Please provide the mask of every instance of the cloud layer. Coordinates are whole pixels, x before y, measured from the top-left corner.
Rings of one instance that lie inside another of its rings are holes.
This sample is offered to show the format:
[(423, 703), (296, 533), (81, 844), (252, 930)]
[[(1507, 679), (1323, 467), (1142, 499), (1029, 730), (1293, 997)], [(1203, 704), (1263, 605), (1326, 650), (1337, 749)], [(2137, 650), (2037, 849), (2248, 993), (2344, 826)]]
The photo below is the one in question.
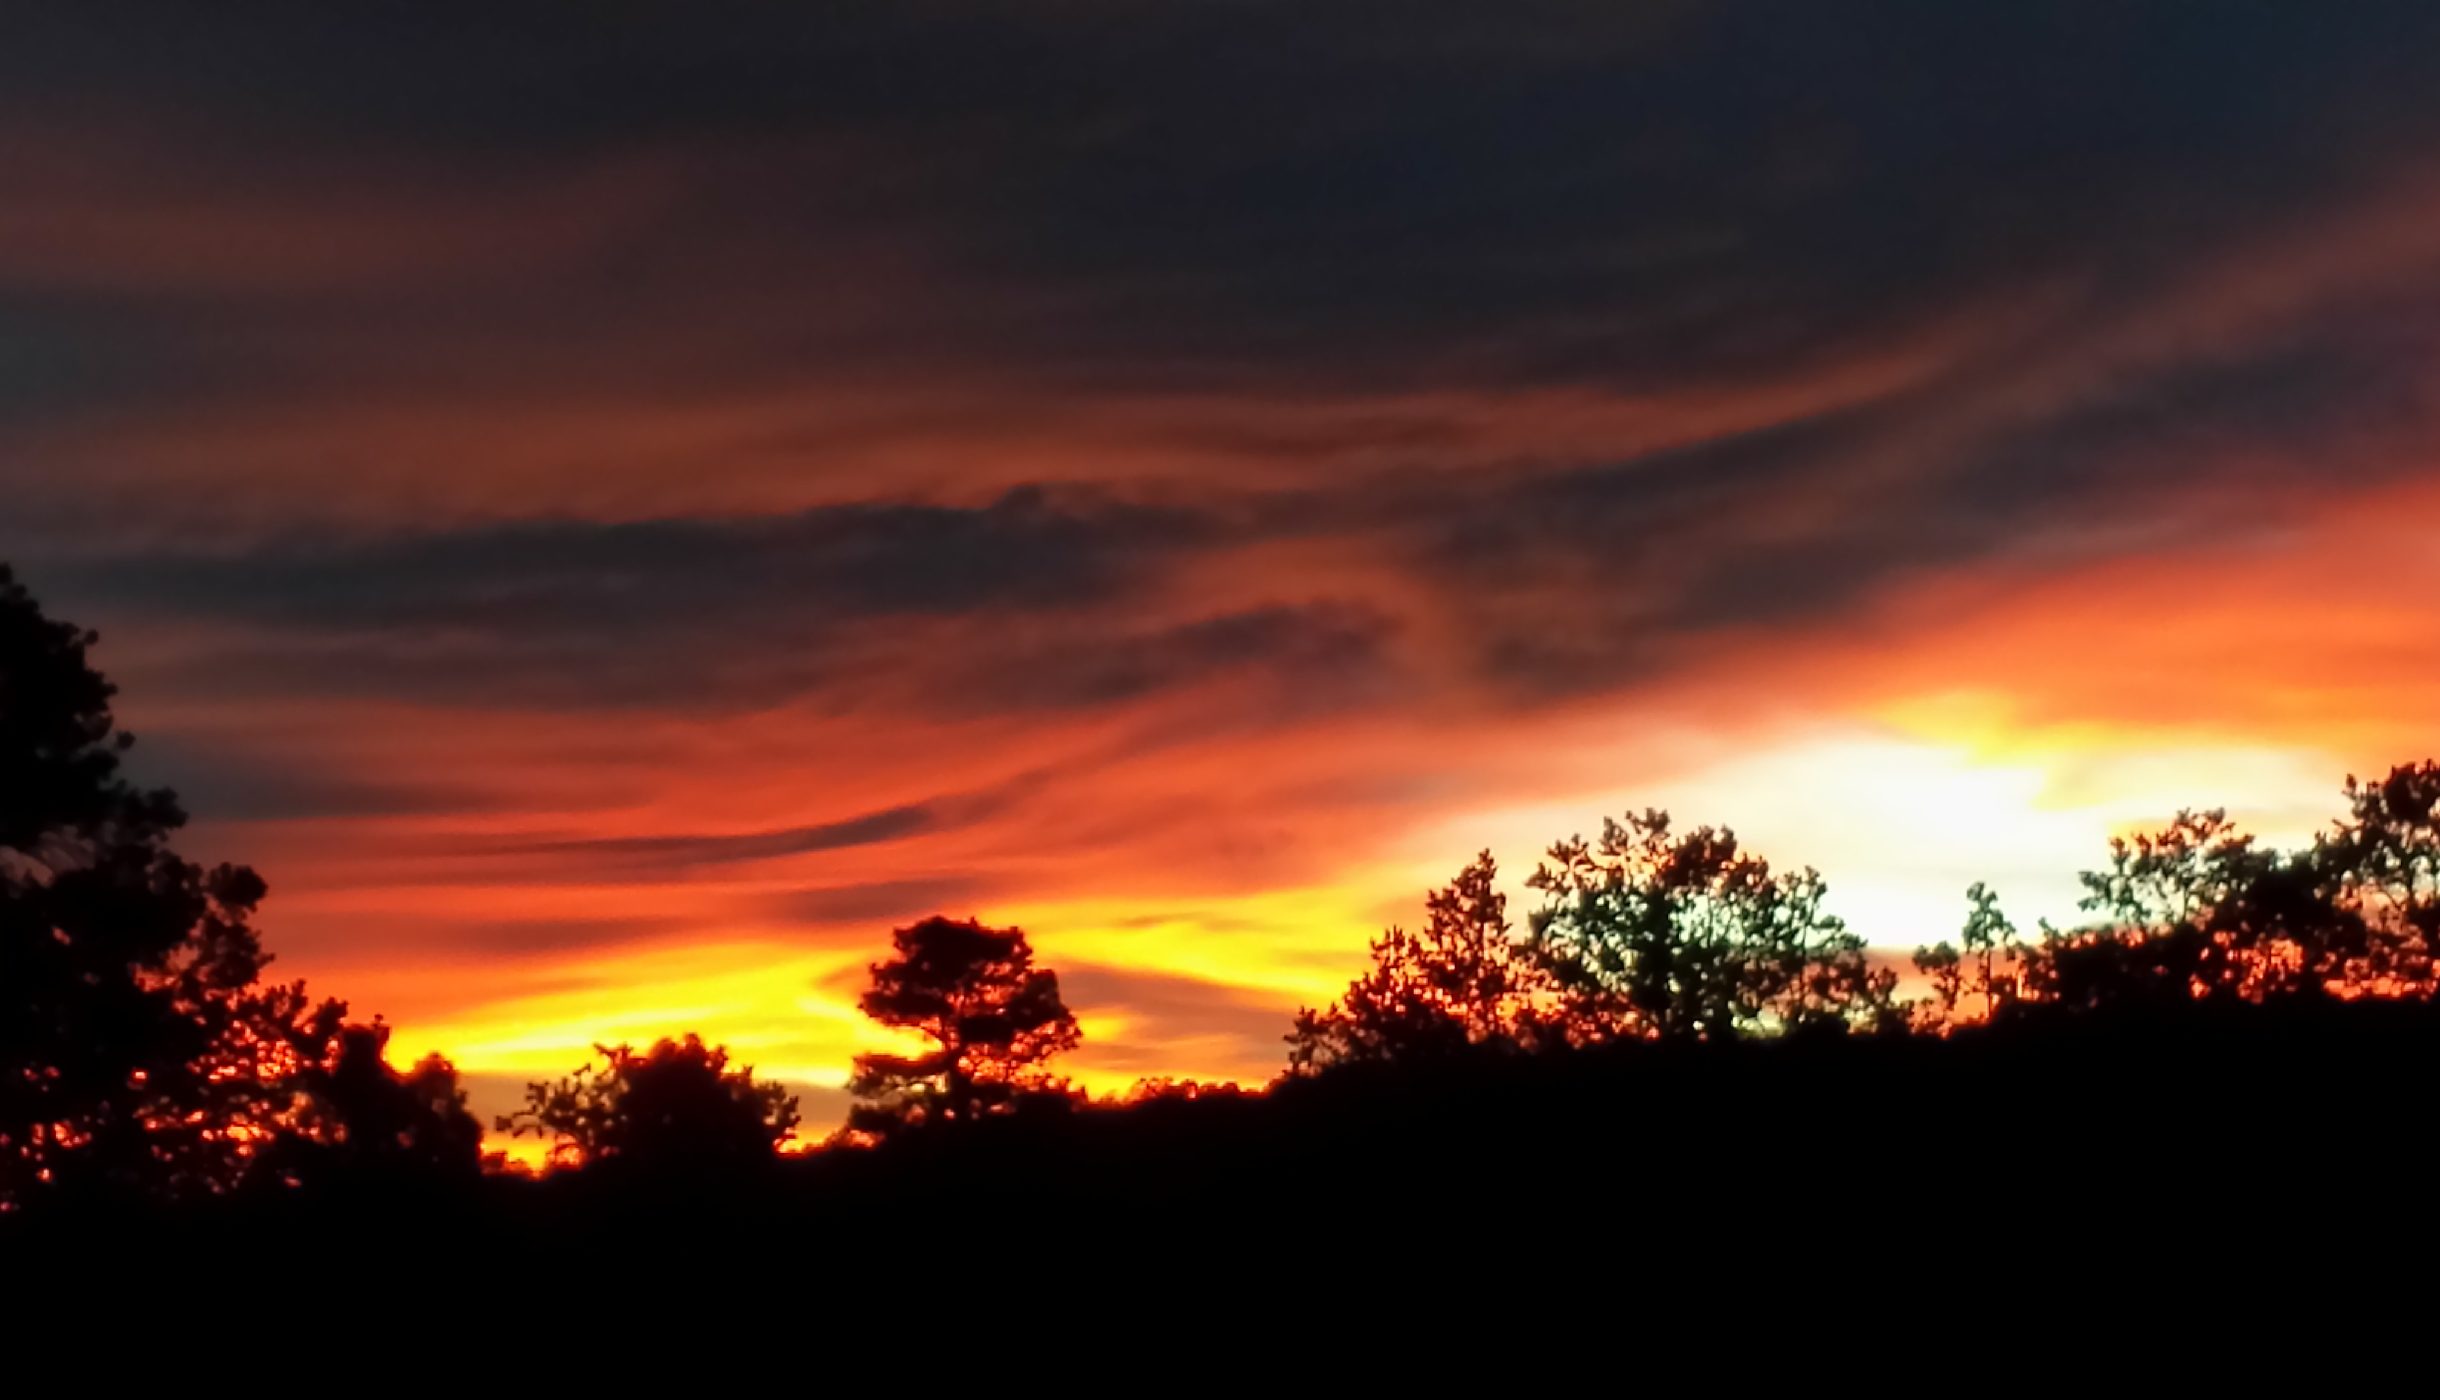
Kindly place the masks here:
[(2432, 501), (2440, 379), (2440, 14), (2428, 5), (1594, 3), (1090, 4), (629, 5), (580, 27), (537, 6), (130, 8), (25, 15), (0, 59), (0, 548), (63, 613), (103, 627), (149, 762), (207, 819), (198, 838), (269, 869), (289, 960), (508, 1072), (589, 1016), (702, 1019), (808, 1078), (834, 1077), (856, 1040), (851, 983), (891, 922), (934, 911), (1028, 920), (1075, 969), (1102, 1073), (1256, 1073), (1276, 1056), (1260, 1023), (1343, 977), (1369, 929), (1513, 814), (1694, 781), (1734, 753), (1841, 726), (1988, 754), (2033, 744), (2096, 812), (2154, 801), (2088, 778), (2139, 747), (2372, 762), (2430, 732), (2431, 546), (2411, 526)]

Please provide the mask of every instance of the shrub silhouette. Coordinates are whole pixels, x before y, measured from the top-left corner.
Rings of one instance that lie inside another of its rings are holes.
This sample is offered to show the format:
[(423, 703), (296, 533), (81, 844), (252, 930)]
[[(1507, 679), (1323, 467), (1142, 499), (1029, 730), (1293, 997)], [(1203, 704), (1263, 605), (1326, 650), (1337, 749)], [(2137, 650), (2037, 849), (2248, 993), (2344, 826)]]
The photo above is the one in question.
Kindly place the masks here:
[(637, 1172), (694, 1172), (768, 1162), (799, 1125), (797, 1100), (778, 1084), (754, 1080), (750, 1066), (731, 1068), (728, 1052), (691, 1034), (680, 1040), (662, 1039), (641, 1055), (625, 1045), (595, 1047), (599, 1063), (581, 1067), (566, 1079), (529, 1084), (523, 1109), (496, 1118), (495, 1129), (514, 1135), (549, 1139), (554, 1162), (572, 1166), (612, 1165)]
[(1060, 995), (1056, 973), (1033, 966), (1033, 952), (1023, 932), (934, 917), (893, 932), (894, 958), (871, 966), (871, 986), (859, 1002), (865, 1013), (884, 1025), (916, 1031), (933, 1041), (933, 1050), (917, 1056), (859, 1055), (850, 1088), (859, 1098), (848, 1119), (851, 1132), (877, 1137), (912, 1126), (964, 1123), (1018, 1106), (1024, 1099), (1059, 1096), (1066, 1086), (1046, 1068), (1049, 1059), (1078, 1045), (1081, 1033)]

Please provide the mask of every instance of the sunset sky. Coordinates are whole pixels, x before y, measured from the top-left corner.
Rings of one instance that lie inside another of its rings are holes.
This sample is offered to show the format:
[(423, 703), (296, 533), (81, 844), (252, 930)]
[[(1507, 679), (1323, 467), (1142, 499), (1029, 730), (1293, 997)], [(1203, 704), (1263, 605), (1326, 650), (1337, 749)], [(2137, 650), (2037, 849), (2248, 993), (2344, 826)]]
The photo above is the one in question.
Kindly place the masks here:
[(1072, 1071), (1097, 1091), (1150, 1075), (1267, 1079), (1294, 1009), (1331, 998), (1378, 932), (1485, 846), (1519, 879), (1545, 844), (1632, 806), (1730, 825), (1775, 862), (1821, 867), (1840, 913), (1891, 949), (1952, 934), (1980, 878), (2023, 920), (2063, 919), (2110, 835), (2212, 804), (2283, 840), (2335, 816), (2340, 779), (2440, 747), (2440, 4), (1610, 0), (1606, 3), (695, 2), (0, 6), (0, 552), (54, 612), (100, 629), (142, 778), (176, 786), (197, 816), (188, 854), (258, 865), (277, 968), (392, 1021), (399, 1052), (447, 1051), (490, 1112), (599, 1042), (698, 1030), (802, 1089), (816, 1131), (837, 1121), (849, 1056), (889, 1045), (853, 1004), (892, 927), (934, 911), (1026, 926), (1084, 1023)]

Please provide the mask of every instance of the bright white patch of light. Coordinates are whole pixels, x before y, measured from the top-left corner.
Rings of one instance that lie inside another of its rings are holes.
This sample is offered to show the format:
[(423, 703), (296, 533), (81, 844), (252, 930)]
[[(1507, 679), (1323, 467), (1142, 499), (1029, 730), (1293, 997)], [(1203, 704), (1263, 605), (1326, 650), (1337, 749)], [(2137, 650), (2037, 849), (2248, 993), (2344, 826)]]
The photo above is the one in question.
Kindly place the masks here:
[(1952, 936), (1966, 913), (1966, 887), (1980, 879), (1998, 891), (2010, 915), (2029, 933), (2039, 918), (2070, 926), (2079, 920), (2077, 872), (2103, 864), (2111, 836), (2158, 826), (2182, 807), (2228, 806), (2241, 825), (2274, 844), (2297, 844), (2337, 811), (2340, 770), (2326, 754), (2278, 748), (2090, 746), (2000, 753), (1874, 729), (1846, 728), (1791, 734), (1726, 761), (1526, 805), (1472, 813), (1414, 838), (1418, 873), (1425, 849), (1442, 852), (1424, 884), (1443, 882), (1456, 866), (1444, 853), (1492, 848), (1519, 916), (1538, 900), (1522, 886), (1539, 853), (1560, 836), (1597, 834), (1603, 817), (1655, 806), (1671, 812), (1680, 830), (1707, 823), (1734, 828), (1743, 844), (1784, 868), (1814, 865), (1828, 881), (1827, 905), (1876, 946), (1904, 949)]

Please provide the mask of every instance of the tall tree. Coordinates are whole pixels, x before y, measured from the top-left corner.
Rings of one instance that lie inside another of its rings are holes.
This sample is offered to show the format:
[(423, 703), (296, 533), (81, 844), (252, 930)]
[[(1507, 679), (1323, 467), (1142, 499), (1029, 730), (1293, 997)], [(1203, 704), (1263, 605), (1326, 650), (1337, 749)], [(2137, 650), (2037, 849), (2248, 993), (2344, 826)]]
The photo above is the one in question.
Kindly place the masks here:
[(1056, 973), (1034, 966), (1032, 949), (1022, 931), (936, 917), (894, 931), (894, 958), (871, 966), (871, 985), (859, 1003), (866, 1014), (884, 1025), (915, 1031), (933, 1042), (930, 1052), (913, 1056), (870, 1054), (858, 1057), (850, 1087), (860, 1100), (851, 1111), (850, 1130), (876, 1135), (919, 1124), (961, 1123), (1011, 1108), (1026, 1096), (1057, 1092), (1065, 1086), (1048, 1068), (1048, 1060), (1080, 1043), (1079, 1026), (1061, 999)]
[(1766, 861), (1742, 851), (1732, 831), (1708, 826), (1676, 836), (1667, 813), (1651, 811), (1607, 823), (1597, 843), (1575, 838), (1556, 844), (1528, 883), (1549, 899), (1530, 921), (1532, 945), (1559, 985), (1569, 1032), (1576, 1039), (1717, 1039), (1764, 1031), (1893, 1024), (1895, 973), (1868, 962), (1863, 941), (1821, 908), (1826, 885), (1814, 870), (1774, 875)]
[(1407, 1062), (1451, 1055), (1481, 1045), (1513, 1045), (1533, 1038), (1537, 1007), (1548, 998), (1549, 978), (1514, 937), (1492, 855), (1485, 850), (1446, 887), (1427, 895), (1427, 921), (1418, 933), (1393, 926), (1372, 943), (1372, 967), (1350, 985), (1339, 1001), (1324, 1010), (1301, 1009), (1289, 1037), (1291, 1073), (1308, 1074), (1348, 1063)]
[(595, 1047), (598, 1063), (583, 1066), (564, 1079), (529, 1084), (524, 1108), (496, 1119), (496, 1128), (513, 1136), (534, 1136), (551, 1142), (554, 1162), (571, 1166), (614, 1165), (625, 1170), (661, 1172), (732, 1169), (769, 1160), (799, 1126), (798, 1102), (778, 1083), (754, 1080), (750, 1066), (731, 1067), (728, 1051), (690, 1034), (682, 1040), (662, 1039), (641, 1055), (626, 1045)]
[(241, 1174), (252, 1144), (274, 1131), (289, 1099), (281, 1083), (313, 1052), (312, 1011), (301, 985), (264, 985), (265, 954), (250, 922), (266, 888), (252, 870), (226, 864), (209, 870), (179, 858), (169, 843), (186, 818), (173, 794), (131, 784), (120, 767), (133, 738), (118, 728), (110, 705), (116, 690), (87, 660), (98, 635), (47, 617), (7, 569), (0, 566), (0, 1201), (20, 1201), (45, 1188), (98, 1187), (174, 1191), (223, 1188)]

